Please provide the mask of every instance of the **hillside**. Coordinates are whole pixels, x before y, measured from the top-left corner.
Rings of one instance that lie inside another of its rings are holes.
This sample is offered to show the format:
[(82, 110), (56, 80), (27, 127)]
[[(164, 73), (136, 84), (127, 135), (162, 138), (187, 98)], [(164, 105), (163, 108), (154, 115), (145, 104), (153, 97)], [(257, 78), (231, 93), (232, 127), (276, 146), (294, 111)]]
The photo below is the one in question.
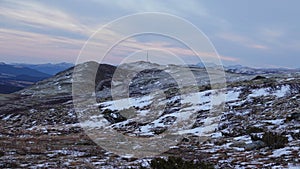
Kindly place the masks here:
[[(296, 72), (282, 73), (280, 72), (265, 74), (258, 78), (258, 74), (252, 75), (235, 72), (226, 72), (227, 88), (213, 89), (209, 84), (210, 79), (205, 69), (198, 67), (189, 68), (196, 80), (196, 85), (192, 83), (185, 71), (186, 67), (173, 65), (164, 66), (145, 62), (138, 62), (116, 66), (87, 62), (59, 73), (52, 77), (39, 82), (10, 96), (1, 95), (0, 110), (0, 143), (2, 148), (0, 152), (0, 167), (31, 167), (66, 168), (70, 167), (93, 168), (138, 168), (142, 166), (149, 168), (153, 155), (159, 152), (158, 157), (177, 156), (186, 160), (193, 160), (211, 164), (216, 168), (288, 168), (300, 165), (299, 159), (300, 155), (300, 139), (299, 135), (300, 123), (300, 74)], [(225, 94), (223, 104), (218, 105), (214, 102), (213, 98), (221, 93)], [(75, 91), (73, 83), (86, 85), (86, 91)], [(180, 81), (185, 81), (184, 86), (180, 88)], [(136, 140), (144, 140), (137, 144)], [(115, 91), (111, 92), (112, 86)]]

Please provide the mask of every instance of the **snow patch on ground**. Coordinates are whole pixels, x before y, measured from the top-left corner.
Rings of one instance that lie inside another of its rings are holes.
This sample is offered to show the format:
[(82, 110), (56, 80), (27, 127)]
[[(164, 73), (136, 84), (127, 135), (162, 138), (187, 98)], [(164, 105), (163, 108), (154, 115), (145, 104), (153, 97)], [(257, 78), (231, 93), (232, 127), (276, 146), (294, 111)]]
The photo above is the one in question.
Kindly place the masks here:
[(272, 94), (278, 97), (284, 97), (290, 90), (290, 86), (289, 85), (285, 85), (281, 87), (280, 90), (275, 90), (277, 91), (274, 93)]
[(133, 106), (139, 107), (141, 108), (150, 104), (150, 100), (154, 98), (153, 97), (149, 95), (145, 96), (136, 98), (128, 98), (117, 100), (109, 101), (98, 104), (108, 109), (113, 110), (118, 110), (127, 109)]
[(274, 125), (280, 125), (284, 123), (285, 119), (277, 119), (275, 120), (264, 120), (261, 122), (270, 123)]
[(11, 114), (8, 115), (1, 120), (7, 120), (13, 115)]
[(282, 86), (278, 89), (272, 92), (271, 88), (264, 88), (256, 89), (252, 90), (252, 92), (248, 97), (248, 98), (255, 97), (265, 96), (272, 95), (278, 97), (278, 98), (283, 97), (290, 92), (291, 89), (289, 85), (284, 85)]
[(260, 88), (262, 89), (258, 89), (252, 90), (252, 94), (249, 95), (248, 98), (255, 97), (265, 96), (269, 95), (269, 93), (267, 89), (268, 88)]
[(105, 119), (103, 118), (97, 121), (89, 120), (88, 120), (80, 123), (81, 127), (88, 128), (98, 128), (105, 127), (111, 124)]
[(275, 150), (274, 150), (272, 155), (269, 156), (272, 157), (279, 157), (283, 155), (287, 155), (291, 154), (291, 151), (295, 150), (299, 150), (299, 148), (297, 147), (286, 147), (284, 148), (279, 149)]
[(231, 90), (227, 92), (226, 97), (226, 102), (236, 101), (239, 100), (240, 92), (241, 94), (240, 88), (236, 88), (236, 89)]
[(179, 131), (178, 130), (177, 134), (193, 134), (199, 136), (210, 136), (215, 135), (213, 136), (218, 137), (220, 134), (213, 133), (216, 129), (218, 127), (218, 123), (216, 123), (216, 120), (220, 117), (209, 117), (209, 118), (202, 120), (204, 121), (204, 125), (202, 126), (191, 129)]

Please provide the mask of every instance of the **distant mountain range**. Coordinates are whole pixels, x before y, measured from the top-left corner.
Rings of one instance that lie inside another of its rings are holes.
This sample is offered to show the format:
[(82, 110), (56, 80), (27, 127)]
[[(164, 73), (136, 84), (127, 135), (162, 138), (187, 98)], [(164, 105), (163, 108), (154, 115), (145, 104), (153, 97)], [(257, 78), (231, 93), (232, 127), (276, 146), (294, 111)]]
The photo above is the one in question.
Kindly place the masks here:
[(25, 67), (33, 69), (50, 75), (55, 75), (57, 73), (67, 69), (75, 65), (71, 63), (61, 62), (63, 63), (51, 64), (53, 63), (39, 64), (30, 64), (18, 63), (12, 64), (12, 65)]
[(253, 68), (245, 66), (239, 65), (234, 65), (230, 66), (225, 66), (224, 69), (228, 72), (242, 74), (252, 75), (261, 74), (268, 74), (285, 73), (293, 73), (300, 72), (300, 69), (278, 68)]
[(0, 64), (0, 93), (5, 94), (11, 93), (20, 90), (33, 84), (37, 82), (50, 77), (57, 73), (66, 69), (73, 66), (73, 64), (68, 63), (50, 64), (52, 63), (44, 64), (6, 64), (2, 62)]
[[(69, 68), (75, 66), (70, 63), (64, 63), (66, 62), (55, 64), (50, 63), (42, 64), (29, 64), (21, 63), (7, 64), (0, 61), (0, 94), (5, 94), (14, 92), (20, 90), (33, 84), (44, 79), (51, 77), (56, 74)], [(250, 75), (260, 75), (260, 74), (264, 75), (268, 74), (285, 73), (293, 73), (300, 72), (300, 69), (275, 68), (253, 68), (245, 66), (239, 65), (234, 65), (232, 66), (224, 66), (224, 70), (228, 73)], [(149, 66), (152, 67), (161, 67), (153, 63), (151, 64), (144, 62), (137, 62), (141, 69)], [(205, 68), (204, 63), (197, 63), (199, 64), (189, 65), (189, 67), (194, 68)], [(211, 63), (205, 63), (206, 67), (210, 67), (212, 68), (216, 67), (220, 68), (222, 66)], [(127, 68), (137, 64), (131, 63), (133, 64), (126, 64), (122, 65), (122, 68)]]
[[(300, 72), (300, 69), (279, 68), (254, 68), (241, 65), (232, 65), (228, 66), (223, 66), (224, 70), (227, 72), (239, 74), (251, 75), (266, 74), (285, 73), (291, 73)], [(201, 62), (194, 65), (191, 65), (189, 66), (203, 68), (208, 67), (212, 68), (213, 67), (219, 67), (222, 65), (218, 65), (214, 63), (206, 63), (205, 65)]]
[(219, 66), (217, 64), (213, 63), (205, 63), (205, 64), (201, 62), (200, 62), (195, 65), (194, 66), (203, 68), (206, 67), (214, 67)]

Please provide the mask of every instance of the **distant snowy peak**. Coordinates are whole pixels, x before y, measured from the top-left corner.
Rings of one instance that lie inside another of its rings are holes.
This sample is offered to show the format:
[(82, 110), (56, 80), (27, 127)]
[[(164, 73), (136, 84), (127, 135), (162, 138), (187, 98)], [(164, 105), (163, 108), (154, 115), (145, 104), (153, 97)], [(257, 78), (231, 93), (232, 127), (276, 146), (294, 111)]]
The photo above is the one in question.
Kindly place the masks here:
[(233, 65), (231, 66), (225, 66), (225, 70), (231, 73), (244, 74), (250, 75), (263, 74), (269, 74), (286, 73), (293, 73), (300, 72), (300, 69), (296, 69), (280, 68), (253, 68), (245, 66), (239, 65)]
[(203, 63), (201, 62), (193, 65), (189, 65), (189, 67), (208, 68), (224, 68), (224, 70), (230, 73), (239, 74), (251, 75), (266, 74), (271, 74), (288, 73), (295, 73), (300, 72), (300, 69), (296, 69), (280, 68), (254, 68), (241, 65), (232, 65), (228, 66), (218, 65), (214, 63)]
[(229, 66), (225, 66), (226, 68), (231, 69), (238, 69), (247, 68), (251, 68), (249, 67), (248, 67), (240, 65), (233, 65)]
[(225, 66), (225, 70), (232, 73), (245, 74), (251, 74), (249, 75), (256, 74), (263, 74), (264, 72), (259, 71), (256, 69), (245, 66), (239, 65), (234, 65), (230, 66)]
[(200, 62), (196, 64), (192, 64), (188, 66), (193, 67), (197, 67), (201, 68), (210, 67), (220, 67), (223, 65), (219, 65), (215, 63), (210, 62), (202, 63), (204, 62)]

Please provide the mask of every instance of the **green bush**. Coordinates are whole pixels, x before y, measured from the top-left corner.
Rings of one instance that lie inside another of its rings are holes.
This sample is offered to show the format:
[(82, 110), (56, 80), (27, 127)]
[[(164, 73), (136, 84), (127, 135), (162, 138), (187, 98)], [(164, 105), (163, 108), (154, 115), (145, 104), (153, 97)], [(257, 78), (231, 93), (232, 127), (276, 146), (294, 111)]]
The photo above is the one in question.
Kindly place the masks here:
[(209, 164), (202, 162), (200, 162), (186, 161), (179, 157), (170, 157), (166, 160), (161, 158), (157, 158), (152, 160), (151, 161), (150, 165), (152, 169), (212, 169), (215, 167), (211, 164)]
[(269, 132), (268, 132), (264, 133), (264, 134), (262, 138), (262, 141), (266, 143), (267, 146), (273, 149), (276, 149), (285, 147), (285, 146), (288, 142), (288, 138), (281, 134)]
[(285, 147), (285, 146), (288, 142), (288, 138), (282, 134), (270, 132), (265, 132), (262, 137), (263, 138), (261, 138), (256, 135), (250, 135), (252, 140), (255, 141), (259, 140), (263, 141), (266, 145), (272, 149), (276, 149)]

